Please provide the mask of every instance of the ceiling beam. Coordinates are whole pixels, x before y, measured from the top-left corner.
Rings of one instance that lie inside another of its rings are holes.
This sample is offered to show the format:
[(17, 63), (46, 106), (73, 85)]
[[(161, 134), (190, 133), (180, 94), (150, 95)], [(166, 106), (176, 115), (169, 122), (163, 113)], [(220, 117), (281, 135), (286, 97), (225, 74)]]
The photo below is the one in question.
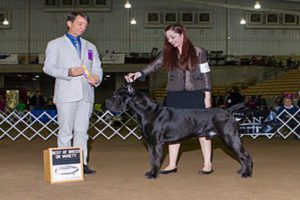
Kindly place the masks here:
[(287, 1), (296, 2), (300, 3), (300, 0), (284, 0)]
[(240, 5), (223, 3), (215, 2), (200, 0), (176, 0), (182, 2), (186, 2), (205, 5), (210, 6), (225, 8), (231, 9), (244, 10), (252, 11), (259, 12), (257, 11), (268, 12), (284, 13), (287, 14), (300, 15), (300, 11), (285, 10), (279, 9), (266, 8), (262, 8), (258, 10), (254, 9), (254, 7), (244, 6)]

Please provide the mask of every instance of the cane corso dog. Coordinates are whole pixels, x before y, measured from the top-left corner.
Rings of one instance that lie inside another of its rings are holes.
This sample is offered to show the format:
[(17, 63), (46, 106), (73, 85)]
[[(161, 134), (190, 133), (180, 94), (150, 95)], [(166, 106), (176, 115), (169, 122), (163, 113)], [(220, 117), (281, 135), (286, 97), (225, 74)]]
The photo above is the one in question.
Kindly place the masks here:
[(106, 100), (105, 104), (107, 109), (115, 113), (123, 112), (127, 110), (137, 117), (142, 131), (142, 134), (148, 146), (150, 164), (151, 168), (149, 172), (146, 172), (145, 176), (150, 179), (157, 178), (162, 163), (163, 151), (163, 144), (175, 142), (192, 137), (205, 137), (211, 139), (215, 134), (221, 137), (229, 148), (238, 158), (242, 167), (239, 171), (242, 177), (251, 177), (252, 173), (252, 161), (251, 156), (247, 153), (242, 144), (238, 131), (238, 125), (231, 113), (233, 110), (226, 110), (218, 108), (198, 109), (176, 109), (163, 106), (150, 99), (147, 95), (133, 88), (131, 84), (128, 84), (123, 86), (113, 93), (112, 97)]

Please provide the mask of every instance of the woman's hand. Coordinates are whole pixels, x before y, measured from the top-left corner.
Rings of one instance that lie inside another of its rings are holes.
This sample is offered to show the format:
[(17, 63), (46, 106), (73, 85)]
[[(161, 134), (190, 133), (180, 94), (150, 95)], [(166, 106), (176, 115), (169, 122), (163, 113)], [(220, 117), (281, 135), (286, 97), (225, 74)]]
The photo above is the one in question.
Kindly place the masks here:
[(124, 76), (125, 80), (130, 83), (134, 81), (142, 76), (141, 72), (136, 72), (134, 73), (128, 73), (128, 74)]

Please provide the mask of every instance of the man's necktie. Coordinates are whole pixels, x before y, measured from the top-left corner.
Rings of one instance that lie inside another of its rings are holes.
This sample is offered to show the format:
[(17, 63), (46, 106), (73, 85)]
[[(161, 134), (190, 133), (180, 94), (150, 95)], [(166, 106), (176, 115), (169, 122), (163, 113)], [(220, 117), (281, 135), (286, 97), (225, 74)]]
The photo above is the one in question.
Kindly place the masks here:
[(78, 41), (79, 40), (74, 40), (74, 43), (77, 53), (79, 57), (80, 58), (81, 58), (81, 54), (80, 47)]

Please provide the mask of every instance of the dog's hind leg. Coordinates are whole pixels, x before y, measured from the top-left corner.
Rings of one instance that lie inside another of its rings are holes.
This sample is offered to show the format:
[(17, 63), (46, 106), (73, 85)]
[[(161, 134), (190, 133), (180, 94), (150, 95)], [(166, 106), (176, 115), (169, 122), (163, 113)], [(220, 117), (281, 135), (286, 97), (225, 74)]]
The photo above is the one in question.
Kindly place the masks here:
[(226, 144), (238, 157), (240, 161), (241, 165), (241, 177), (247, 178), (252, 176), (252, 165), (253, 165), (251, 156), (248, 154), (243, 146), (240, 138), (236, 129), (233, 134), (232, 132), (230, 133), (224, 134), (223, 140), (224, 140)]
[(157, 178), (157, 176), (159, 172), (161, 166), (163, 151), (163, 144), (159, 144), (153, 145), (154, 144), (149, 144), (148, 147), (149, 154), (149, 158), (151, 170), (145, 173), (145, 176), (149, 179), (153, 179)]

